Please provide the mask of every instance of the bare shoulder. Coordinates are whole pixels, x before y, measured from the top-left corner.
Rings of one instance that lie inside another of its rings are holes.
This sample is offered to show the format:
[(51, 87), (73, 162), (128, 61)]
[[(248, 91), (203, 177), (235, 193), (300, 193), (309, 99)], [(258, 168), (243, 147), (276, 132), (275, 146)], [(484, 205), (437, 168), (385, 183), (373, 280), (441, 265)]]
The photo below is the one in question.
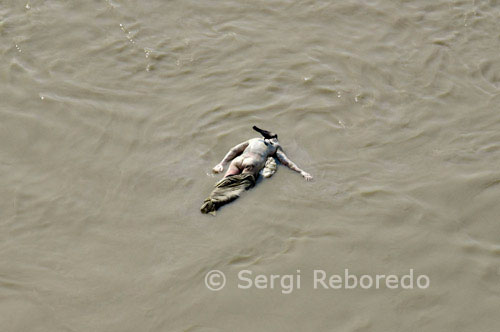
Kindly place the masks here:
[(250, 146), (254, 146), (255, 147), (261, 145), (264, 141), (263, 139), (259, 138), (252, 138), (247, 141)]

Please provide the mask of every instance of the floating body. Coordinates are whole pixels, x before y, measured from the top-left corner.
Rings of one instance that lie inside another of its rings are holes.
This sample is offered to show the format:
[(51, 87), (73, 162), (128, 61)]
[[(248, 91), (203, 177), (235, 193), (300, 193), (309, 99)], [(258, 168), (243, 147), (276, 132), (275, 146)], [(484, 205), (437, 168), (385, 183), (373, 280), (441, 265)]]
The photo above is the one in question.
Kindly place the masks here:
[[(307, 181), (312, 180), (312, 176), (300, 168), (286, 156), (279, 142), (276, 134), (259, 128), (255, 126), (252, 128), (262, 134), (264, 138), (254, 138), (234, 146), (226, 155), (220, 163), (213, 168), (214, 173), (219, 173), (223, 171), (225, 166), (230, 162), (228, 169), (223, 178), (233, 177), (236, 181), (245, 182), (243, 185), (236, 185), (234, 191), (235, 195), (227, 195), (228, 190), (224, 191), (226, 196), (232, 199), (225, 199), (221, 201), (216, 188), (225, 187), (221, 185), (224, 179), (218, 182), (213, 192), (205, 201), (201, 209), (202, 213), (214, 212), (219, 207), (239, 197), (242, 191), (253, 187), (261, 169), (264, 177), (270, 177), (276, 171), (277, 167), (274, 156), (284, 165), (301, 174)], [(249, 178), (245, 176), (234, 178), (233, 176), (243, 174), (253, 175), (254, 183), (250, 186), (245, 183)]]

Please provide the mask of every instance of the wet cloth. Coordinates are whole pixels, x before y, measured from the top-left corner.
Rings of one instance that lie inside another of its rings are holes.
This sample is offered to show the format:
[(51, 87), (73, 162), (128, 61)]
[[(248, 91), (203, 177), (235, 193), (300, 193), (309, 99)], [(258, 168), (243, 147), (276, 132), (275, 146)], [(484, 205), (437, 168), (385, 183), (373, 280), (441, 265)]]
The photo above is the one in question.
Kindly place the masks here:
[(241, 193), (251, 188), (255, 185), (256, 179), (253, 174), (246, 173), (244, 174), (239, 174), (227, 176), (216, 183), (215, 187), (209, 196), (205, 200), (200, 210), (203, 213), (210, 213), (215, 214), (215, 212), (219, 207), (232, 201), (240, 197)]
[(276, 161), (274, 157), (271, 156), (267, 158), (264, 168), (261, 170), (260, 174), (265, 178), (269, 178), (276, 173), (277, 169), (277, 165)]

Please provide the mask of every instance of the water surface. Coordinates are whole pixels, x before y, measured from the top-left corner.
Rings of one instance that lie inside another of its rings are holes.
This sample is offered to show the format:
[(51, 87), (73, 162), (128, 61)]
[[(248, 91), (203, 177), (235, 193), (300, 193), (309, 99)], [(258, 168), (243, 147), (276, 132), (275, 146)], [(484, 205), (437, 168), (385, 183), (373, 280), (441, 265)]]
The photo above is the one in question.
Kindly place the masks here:
[[(500, 226), (499, 221), (500, 163), (500, 1), (407, 1), (189, 1), (22, 1), (2, 0), (0, 8), (0, 324), (4, 331), (494, 331), (500, 328)], [(200, 204), (218, 179), (209, 172), (231, 146), (254, 136), (253, 124), (277, 132), (289, 157), (316, 177), (312, 184), (282, 166), (273, 178), (263, 181), (238, 201), (221, 209), (216, 218), (199, 214)], [(354, 274), (406, 274), (410, 268), (431, 278), (430, 288), (423, 290), (313, 290), (310, 284), (314, 268), (341, 274), (346, 267)], [(238, 289), (236, 275), (242, 268), (264, 274), (291, 274), (300, 268), (303, 288), (287, 295), (278, 290)], [(225, 289), (213, 293), (204, 286), (204, 275), (213, 268), (225, 272), (228, 280)]]

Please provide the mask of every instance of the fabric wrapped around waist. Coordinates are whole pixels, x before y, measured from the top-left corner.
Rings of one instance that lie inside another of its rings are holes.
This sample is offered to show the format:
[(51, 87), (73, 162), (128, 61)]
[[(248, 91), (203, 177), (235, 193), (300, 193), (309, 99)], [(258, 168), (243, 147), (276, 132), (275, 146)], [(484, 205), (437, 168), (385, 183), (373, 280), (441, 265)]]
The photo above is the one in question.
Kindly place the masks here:
[(205, 200), (201, 208), (202, 213), (214, 213), (219, 207), (232, 201), (240, 197), (241, 193), (251, 188), (255, 185), (256, 179), (253, 174), (245, 173), (247, 174), (241, 174), (231, 175), (224, 178), (217, 182), (214, 189), (209, 196)]

